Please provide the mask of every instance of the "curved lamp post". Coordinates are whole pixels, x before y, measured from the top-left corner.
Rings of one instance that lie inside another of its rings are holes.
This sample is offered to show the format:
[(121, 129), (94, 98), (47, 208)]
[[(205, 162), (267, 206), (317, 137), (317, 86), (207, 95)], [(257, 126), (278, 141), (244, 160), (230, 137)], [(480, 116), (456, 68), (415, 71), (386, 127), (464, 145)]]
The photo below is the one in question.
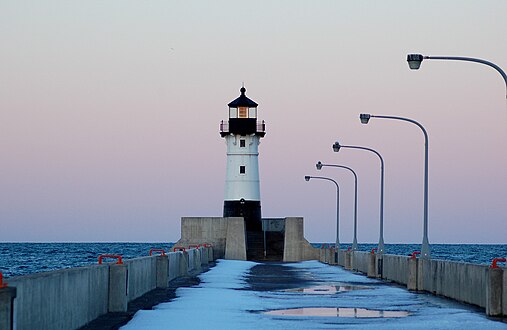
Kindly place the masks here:
[(384, 161), (381, 155), (375, 150), (370, 148), (358, 146), (354, 146), (342, 145), (337, 141), (333, 145), (333, 151), (338, 153), (341, 148), (349, 148), (360, 149), (372, 152), (378, 156), (380, 160), (381, 166), (381, 179), (380, 202), (380, 225), (379, 242), (378, 246), (377, 253), (381, 255), (384, 253), (384, 249), (383, 226), (383, 220), (384, 198)]
[(445, 56), (425, 56), (421, 54), (407, 54), (407, 61), (411, 70), (418, 70), (421, 64), (424, 59), (447, 60), (452, 60), (463, 61), (474, 62), (490, 66), (491, 67), (498, 71), (503, 78), (506, 86), (506, 98), (507, 96), (507, 75), (500, 67), (493, 63), (485, 60), (474, 58), (465, 57)]
[(324, 164), (319, 161), (316, 165), (317, 170), (321, 170), (324, 166), (330, 167), (334, 167), (343, 168), (349, 170), (354, 176), (355, 187), (354, 198), (354, 234), (352, 248), (354, 251), (358, 249), (357, 242), (357, 186), (358, 188), (357, 181), (357, 176), (355, 171), (349, 167), (341, 165), (328, 164)]
[(310, 181), (310, 179), (320, 179), (329, 181), (333, 182), (336, 186), (337, 195), (336, 210), (336, 241), (335, 245), (337, 252), (340, 250), (339, 235), (339, 187), (338, 183), (334, 180), (330, 178), (317, 176), (305, 176), (305, 181)]
[(362, 124), (368, 124), (370, 118), (377, 118), (399, 120), (409, 122), (418, 126), (422, 131), (424, 135), (425, 143), (424, 178), (424, 192), (423, 205), (424, 209), (423, 226), (423, 236), (421, 252), (421, 258), (430, 258), (430, 250), (428, 236), (428, 135), (425, 129), (421, 124), (414, 120), (406, 118), (393, 116), (388, 116), (365, 114), (360, 114), (360, 119)]

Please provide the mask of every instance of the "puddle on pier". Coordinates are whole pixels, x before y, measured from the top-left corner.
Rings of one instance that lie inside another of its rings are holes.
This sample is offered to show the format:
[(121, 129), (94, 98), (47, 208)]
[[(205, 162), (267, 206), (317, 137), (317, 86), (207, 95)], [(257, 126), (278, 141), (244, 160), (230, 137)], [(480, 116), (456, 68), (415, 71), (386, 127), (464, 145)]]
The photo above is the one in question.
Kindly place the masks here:
[(391, 311), (373, 310), (361, 308), (330, 308), (321, 307), (317, 308), (300, 308), (280, 310), (276, 310), (264, 312), (265, 314), (281, 316), (310, 316), (331, 317), (354, 318), (400, 318), (409, 316), (409, 313), (405, 311)]
[(356, 290), (360, 290), (373, 289), (370, 287), (366, 286), (354, 285), (335, 284), (331, 285), (322, 285), (305, 288), (301, 288), (291, 289), (284, 290), (284, 292), (292, 292), (308, 294), (334, 294), (342, 292), (347, 292)]

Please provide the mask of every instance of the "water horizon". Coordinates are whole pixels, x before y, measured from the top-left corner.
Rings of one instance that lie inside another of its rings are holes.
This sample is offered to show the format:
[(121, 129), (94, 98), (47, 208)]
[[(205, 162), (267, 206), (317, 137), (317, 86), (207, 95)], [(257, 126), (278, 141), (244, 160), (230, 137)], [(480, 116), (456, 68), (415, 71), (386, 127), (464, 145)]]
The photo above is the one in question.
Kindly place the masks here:
[[(97, 264), (98, 256), (102, 254), (117, 254), (122, 255), (123, 259), (129, 259), (148, 256), (150, 248), (159, 248), (169, 251), (174, 246), (174, 242), (0, 242), (0, 271), (6, 277), (10, 277), (50, 271), (67, 268), (86, 266)], [(481, 264), (490, 264), (494, 257), (507, 257), (507, 244), (470, 244), (466, 243), (456, 244), (452, 243), (440, 244), (430, 244), (432, 259)], [(400, 244), (390, 243), (385, 245), (385, 254), (408, 255), (415, 251), (419, 251), (421, 244)], [(377, 243), (361, 243), (357, 245), (359, 251), (370, 251), (377, 246)], [(321, 243), (311, 243), (313, 247), (320, 248), (323, 244), (334, 245), (334, 243), (319, 242)], [(351, 247), (351, 243), (341, 243), (340, 248), (346, 250)]]

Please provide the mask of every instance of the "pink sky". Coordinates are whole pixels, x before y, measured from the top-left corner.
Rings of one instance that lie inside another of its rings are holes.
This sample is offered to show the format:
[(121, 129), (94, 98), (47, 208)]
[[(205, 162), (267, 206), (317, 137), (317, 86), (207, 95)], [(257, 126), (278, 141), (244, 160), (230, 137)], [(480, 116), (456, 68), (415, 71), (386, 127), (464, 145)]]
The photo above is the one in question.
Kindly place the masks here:
[(371, 147), (382, 153), (386, 163), (385, 218), (385, 243), (420, 243), (422, 235), (423, 139), (420, 130), (407, 123), (373, 119), (366, 127), (357, 119), (361, 112), (409, 117), (425, 125), (430, 137), (429, 243), (507, 243), (507, 108), (505, 85), (497, 71), (477, 63), (425, 61), (419, 71), (409, 71), (405, 58), (407, 53), (480, 57), (507, 69), (506, 19), (507, 1), (465, 1), (292, 1), (248, 2), (98, 1), (7, 1), (0, 3), (0, 154), (0, 241), (176, 241), (180, 235), (180, 216), (220, 216), (222, 212), (226, 149), (218, 130), (220, 121), (228, 117), (227, 103), (236, 98), (244, 81), (248, 96), (259, 104), (259, 116), (267, 122), (267, 134), (260, 146), (261, 206), (265, 217), (304, 216), (306, 236), (312, 242), (335, 241), (335, 187), (325, 182), (304, 182), (304, 175), (330, 175), (341, 183), (341, 242), (352, 241), (353, 180), (349, 173), (336, 169), (314, 170), (317, 160), (354, 167), (359, 175), (359, 242), (378, 242), (379, 160), (365, 152), (350, 150), (332, 153), (333, 141)]

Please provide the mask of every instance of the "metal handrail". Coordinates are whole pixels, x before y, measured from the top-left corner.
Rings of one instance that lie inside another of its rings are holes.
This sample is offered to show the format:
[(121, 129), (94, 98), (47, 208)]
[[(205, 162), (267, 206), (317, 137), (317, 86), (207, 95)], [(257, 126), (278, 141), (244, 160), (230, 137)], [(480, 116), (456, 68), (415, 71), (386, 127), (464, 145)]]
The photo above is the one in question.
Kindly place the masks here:
[(114, 258), (119, 260), (115, 263), (118, 264), (123, 264), (122, 257), (121, 255), (105, 254), (98, 256), (98, 263), (101, 264), (102, 264), (103, 257), (104, 258)]

